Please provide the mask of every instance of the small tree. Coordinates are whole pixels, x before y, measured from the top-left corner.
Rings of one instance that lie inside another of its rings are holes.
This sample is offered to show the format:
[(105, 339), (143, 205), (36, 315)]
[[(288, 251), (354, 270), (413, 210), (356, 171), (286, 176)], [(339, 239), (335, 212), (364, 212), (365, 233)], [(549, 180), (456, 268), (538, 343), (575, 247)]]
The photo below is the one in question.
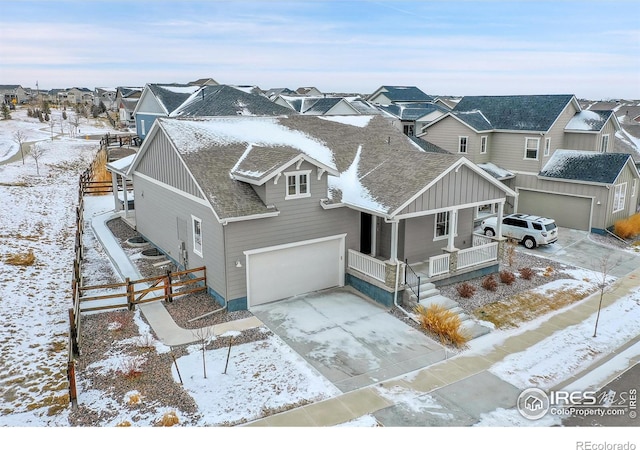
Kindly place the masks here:
[(36, 144), (32, 144), (31, 147), (30, 154), (31, 156), (34, 160), (36, 164), (37, 173), (38, 177), (40, 175), (39, 170), (39, 162), (41, 158), (46, 152), (48, 149), (45, 147)]
[(607, 287), (609, 274), (614, 267), (618, 264), (618, 261), (610, 261), (610, 254), (604, 254), (597, 262), (598, 266), (595, 271), (600, 293), (593, 338), (597, 337), (597, 330), (603, 299), (604, 293)]
[(10, 109), (9, 108), (7, 104), (3, 103), (2, 106), (2, 114), (3, 120), (7, 120), (11, 119)]
[(203, 375), (205, 379), (207, 378), (206, 367), (206, 363), (205, 356), (206, 346), (212, 338), (212, 330), (209, 326), (196, 329), (192, 330), (194, 336), (201, 347), (202, 354), (203, 370)]
[(14, 142), (18, 144), (22, 159), (23, 164), (24, 166), (24, 157), (23, 144), (26, 140), (26, 136), (21, 130), (17, 130), (19, 131), (14, 132), (13, 137)]

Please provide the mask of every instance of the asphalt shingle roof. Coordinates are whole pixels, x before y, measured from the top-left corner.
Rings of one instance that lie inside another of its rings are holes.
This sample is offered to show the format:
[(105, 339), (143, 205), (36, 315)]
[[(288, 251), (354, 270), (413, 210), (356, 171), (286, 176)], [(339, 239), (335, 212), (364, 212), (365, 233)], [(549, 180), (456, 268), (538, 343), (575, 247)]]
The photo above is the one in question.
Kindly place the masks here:
[(592, 182), (610, 184), (614, 182), (631, 156), (630, 154), (616, 153), (601, 153), (589, 151), (567, 150), (560, 149), (555, 151), (550, 159), (539, 174), (541, 176), (569, 180)]
[(262, 95), (252, 94), (228, 85), (216, 85), (214, 86), (205, 86), (194, 94), (171, 114), (172, 117), (194, 117), (217, 116), (256, 115), (277, 115), (292, 114), (291, 110), (275, 103)]
[(393, 102), (429, 102), (433, 101), (433, 98), (425, 93), (415, 86), (382, 86), (386, 91), (384, 95)]
[(413, 103), (396, 103), (389, 105), (380, 105), (379, 108), (389, 114), (402, 120), (416, 120), (427, 114), (434, 112), (434, 111), (447, 112), (445, 108), (439, 106), (432, 103), (424, 102), (417, 102)]
[(564, 129), (568, 131), (600, 131), (613, 114), (611, 110), (607, 111), (603, 110), (593, 111), (584, 110), (577, 113), (574, 116), (568, 123)]
[[(330, 176), (330, 197), (333, 202), (341, 202), (370, 209), (382, 214), (392, 213), (461, 158), (455, 155), (422, 151), (386, 119), (380, 116), (348, 116), (330, 119), (320, 116), (291, 115), (280, 117), (236, 117), (188, 119), (158, 118), (158, 124), (172, 142), (211, 203), (219, 218), (224, 219), (274, 211), (268, 209), (249, 184), (232, 178), (233, 171), (258, 180), (269, 170), (301, 153), (305, 154), (340, 173), (340, 177)], [(360, 189), (350, 189), (355, 182)]]
[(149, 89), (163, 106), (164, 106), (169, 114), (173, 112), (185, 102), (193, 93), (197, 91), (200, 87), (186, 84), (149, 84)]
[(455, 113), (481, 111), (495, 130), (548, 131), (567, 104), (573, 99), (573, 95), (521, 95), (517, 96), (464, 96), (453, 110)]

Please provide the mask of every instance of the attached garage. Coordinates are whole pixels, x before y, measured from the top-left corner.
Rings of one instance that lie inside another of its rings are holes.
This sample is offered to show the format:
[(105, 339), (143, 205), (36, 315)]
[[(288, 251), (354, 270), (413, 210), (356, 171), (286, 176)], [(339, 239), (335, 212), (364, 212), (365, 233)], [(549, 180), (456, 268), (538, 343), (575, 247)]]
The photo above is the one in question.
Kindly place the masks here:
[(276, 246), (246, 251), (247, 295), (247, 303), (249, 307), (287, 298), (292, 296), (327, 288), (344, 285), (344, 269), (345, 235), (339, 235)]
[(528, 190), (518, 189), (519, 194), (517, 212), (537, 215), (554, 219), (558, 226), (581, 230), (589, 231), (591, 223), (592, 199), (589, 197), (584, 197)]

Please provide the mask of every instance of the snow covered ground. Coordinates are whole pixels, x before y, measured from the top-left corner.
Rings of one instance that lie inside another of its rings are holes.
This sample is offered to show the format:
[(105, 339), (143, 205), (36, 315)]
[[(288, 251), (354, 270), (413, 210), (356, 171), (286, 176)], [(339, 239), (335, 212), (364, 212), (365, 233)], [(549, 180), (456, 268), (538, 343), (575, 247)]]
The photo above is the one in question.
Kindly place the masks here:
[[(30, 138), (48, 150), (40, 162), (40, 176), (36, 175), (35, 161), (31, 157), (0, 166), (0, 306), (0, 427), (46, 426), (51, 427), (68, 427), (66, 371), (69, 296), (73, 252), (74, 226), (78, 176), (87, 166), (97, 151), (97, 141), (62, 136), (52, 140), (39, 122), (26, 118), (26, 113), (20, 109), (12, 112), (13, 120), (0, 122), (0, 157), (8, 158), (16, 149), (11, 142), (14, 131), (31, 127)], [(214, 350), (206, 352), (208, 378), (203, 377), (202, 353), (195, 347), (177, 361), (185, 391), (197, 402), (201, 418), (199, 425), (217, 425), (255, 418), (262, 409), (277, 410), (288, 405), (314, 401), (339, 395), (338, 390), (277, 338), (234, 347), (227, 374), (223, 374), (227, 350)], [(519, 387), (534, 385), (546, 388), (562, 381), (640, 333), (640, 293), (636, 291), (602, 311), (597, 339), (585, 339), (593, 333), (593, 318), (559, 332), (521, 353), (512, 355), (492, 367), (491, 372)], [(115, 401), (103, 392), (86, 389), (80, 401), (91, 401), (93, 408), (122, 408), (136, 393)], [(534, 424), (518, 417), (511, 411), (496, 411), (483, 419), (481, 426), (526, 426)], [(34, 265), (22, 267), (6, 264), (5, 257), (10, 254), (23, 253), (32, 250), (36, 258)], [(101, 261), (89, 269), (96, 282), (114, 276), (110, 264)], [(346, 423), (341, 428), (376, 427), (377, 421), (367, 415)], [(137, 425), (152, 427), (166, 411), (160, 405), (155, 413), (138, 420)], [(498, 345), (512, 334), (523, 330), (491, 332), (490, 345)], [(114, 357), (98, 365), (100, 370), (113, 371), (121, 361)], [(400, 402), (408, 402), (407, 392), (386, 391), (384, 395)], [(83, 124), (82, 133), (104, 133), (105, 129)], [(141, 337), (150, 333), (138, 315), (136, 321)], [(587, 279), (589, 274), (568, 274), (567, 278)], [(416, 406), (437, 410), (439, 405), (430, 403)], [(168, 350), (158, 343), (154, 351), (161, 352)], [(541, 318), (523, 327), (535, 326), (545, 319)], [(127, 421), (126, 407), (119, 421)], [(100, 249), (95, 249), (93, 256), (100, 258)], [(114, 421), (102, 424), (113, 427)], [(557, 282), (548, 288), (558, 288)], [(174, 368), (174, 380), (179, 378)], [(539, 421), (536, 425), (550, 425)]]

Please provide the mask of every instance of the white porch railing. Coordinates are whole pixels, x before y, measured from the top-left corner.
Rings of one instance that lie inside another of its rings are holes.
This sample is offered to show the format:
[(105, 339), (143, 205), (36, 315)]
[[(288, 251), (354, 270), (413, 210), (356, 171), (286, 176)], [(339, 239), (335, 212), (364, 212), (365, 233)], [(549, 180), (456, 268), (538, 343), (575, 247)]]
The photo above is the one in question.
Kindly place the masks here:
[(348, 267), (356, 270), (374, 278), (384, 283), (385, 281), (386, 266), (384, 262), (374, 258), (351, 249), (348, 249)]
[(458, 251), (457, 258), (457, 269), (461, 269), (472, 266), (495, 260), (497, 260), (498, 242), (492, 242), (492, 243), (476, 246)]
[(474, 233), (472, 236), (472, 246), (474, 247), (483, 245), (488, 244), (493, 242), (495, 241), (491, 238), (487, 236), (480, 234)]
[(428, 269), (428, 275), (430, 278), (437, 275), (441, 275), (450, 272), (450, 253), (445, 253), (440, 255), (431, 257), (429, 258)]

